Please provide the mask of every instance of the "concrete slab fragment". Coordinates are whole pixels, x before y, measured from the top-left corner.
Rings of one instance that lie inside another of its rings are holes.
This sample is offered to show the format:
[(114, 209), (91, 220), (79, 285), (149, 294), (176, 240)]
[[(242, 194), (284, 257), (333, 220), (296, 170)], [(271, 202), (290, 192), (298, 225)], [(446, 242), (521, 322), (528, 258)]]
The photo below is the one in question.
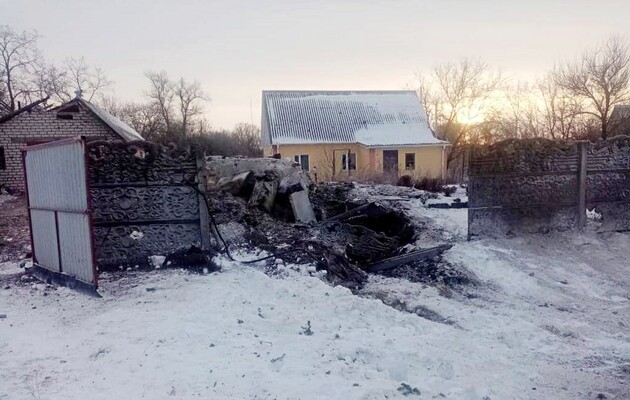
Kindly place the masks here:
[(301, 191), (295, 192), (290, 195), (290, 201), (295, 219), (298, 222), (306, 223), (315, 222), (316, 218), (309, 198), (306, 189)]

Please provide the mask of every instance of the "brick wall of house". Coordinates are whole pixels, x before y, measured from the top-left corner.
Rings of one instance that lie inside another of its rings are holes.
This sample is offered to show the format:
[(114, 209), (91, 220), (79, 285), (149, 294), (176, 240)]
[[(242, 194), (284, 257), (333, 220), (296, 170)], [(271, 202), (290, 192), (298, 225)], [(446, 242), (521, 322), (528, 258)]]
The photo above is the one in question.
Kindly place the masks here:
[(82, 108), (77, 112), (72, 114), (72, 119), (60, 119), (55, 111), (37, 111), (25, 112), (4, 123), (0, 124), (0, 147), (4, 148), (5, 169), (0, 168), (0, 187), (6, 188), (12, 192), (24, 192), (24, 176), (21, 151), (25, 148), (28, 142), (42, 142), (81, 135), (88, 137), (97, 137), (109, 140), (120, 140), (120, 138), (114, 131), (88, 110)]

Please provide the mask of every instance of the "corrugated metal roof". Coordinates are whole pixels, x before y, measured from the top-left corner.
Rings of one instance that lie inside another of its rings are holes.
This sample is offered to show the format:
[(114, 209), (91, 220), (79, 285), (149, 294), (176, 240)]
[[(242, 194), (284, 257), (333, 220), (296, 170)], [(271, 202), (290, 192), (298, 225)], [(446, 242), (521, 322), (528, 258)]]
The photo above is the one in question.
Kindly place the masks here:
[(428, 125), (425, 112), (415, 91), (263, 91), (262, 141), (264, 145), (277, 144), (346, 143), (358, 143), (368, 146), (382, 146), (444, 144), (448, 144), (434, 137)]

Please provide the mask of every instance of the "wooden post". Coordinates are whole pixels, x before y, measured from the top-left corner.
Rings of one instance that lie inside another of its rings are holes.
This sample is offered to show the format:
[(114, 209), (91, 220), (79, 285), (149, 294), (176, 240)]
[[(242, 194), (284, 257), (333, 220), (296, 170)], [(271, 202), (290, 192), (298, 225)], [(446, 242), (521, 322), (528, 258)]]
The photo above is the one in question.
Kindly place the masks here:
[(578, 144), (578, 218), (578, 226), (580, 229), (586, 226), (586, 195), (587, 173), (587, 156), (588, 142), (584, 141), (580, 141)]
[[(198, 194), (199, 202), (200, 228), (202, 249), (206, 250), (210, 249), (210, 225), (208, 209), (206, 199), (200, 194)], [(205, 158), (203, 150), (197, 148), (196, 155), (197, 177), (198, 189), (202, 194), (207, 194), (207, 180)]]

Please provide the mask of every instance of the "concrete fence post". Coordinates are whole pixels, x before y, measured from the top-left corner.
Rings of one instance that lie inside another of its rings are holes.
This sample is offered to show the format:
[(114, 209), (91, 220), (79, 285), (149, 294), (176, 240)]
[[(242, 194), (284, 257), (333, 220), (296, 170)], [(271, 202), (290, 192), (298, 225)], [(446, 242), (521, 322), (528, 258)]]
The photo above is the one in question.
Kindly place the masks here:
[[(201, 241), (202, 249), (208, 250), (211, 246), (210, 237), (210, 221), (206, 199), (200, 194), (198, 195), (199, 201), (200, 229), (201, 235)], [(205, 157), (204, 153), (202, 149), (196, 149), (196, 158), (197, 174), (198, 190), (205, 195), (207, 192), (207, 179)]]
[(586, 196), (587, 174), (587, 151), (589, 143), (585, 141), (581, 141), (577, 143), (578, 149), (578, 211), (578, 227), (581, 228), (585, 227), (586, 223)]

